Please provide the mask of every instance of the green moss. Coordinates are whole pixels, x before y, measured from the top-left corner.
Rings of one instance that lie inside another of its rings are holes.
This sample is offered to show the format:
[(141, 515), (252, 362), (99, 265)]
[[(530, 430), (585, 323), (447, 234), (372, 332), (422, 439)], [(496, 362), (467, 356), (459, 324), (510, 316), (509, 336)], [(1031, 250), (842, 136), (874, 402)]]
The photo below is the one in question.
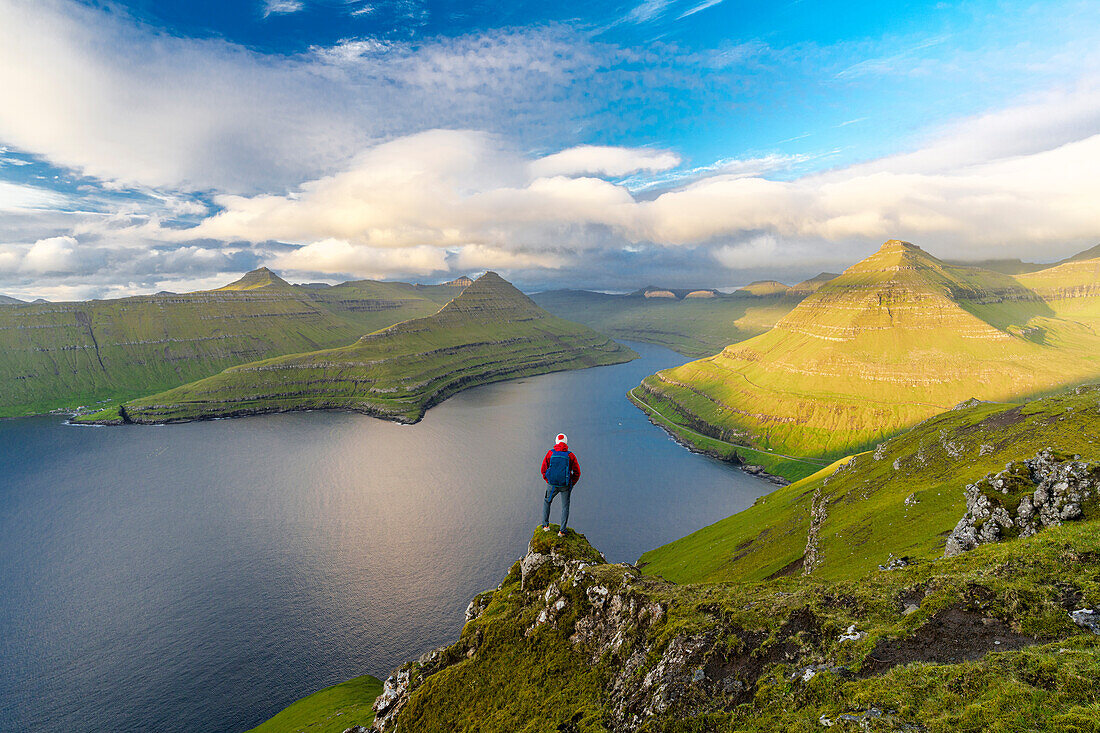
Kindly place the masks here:
[[(629, 680), (638, 681), (656, 667), (671, 640), (693, 635), (714, 641), (710, 659), (759, 659), (761, 667), (747, 698), (738, 705), (708, 692), (695, 701), (680, 697), (668, 714), (652, 714), (638, 729), (644, 731), (744, 731), (819, 730), (821, 715), (833, 721), (873, 709), (883, 712), (870, 729), (1057, 731), (1087, 724), (1100, 705), (1100, 692), (1093, 683), (1100, 671), (1100, 639), (1074, 625), (1067, 612), (1067, 588), (1081, 599), (1069, 608), (1100, 603), (1100, 523), (1085, 522), (1049, 530), (1024, 540), (984, 546), (962, 556), (834, 583), (810, 578), (783, 578), (766, 582), (675, 585), (633, 575), (623, 566), (598, 565), (588, 568), (586, 580), (560, 583), (568, 604), (555, 623), (532, 627), (543, 605), (542, 588), (522, 592), (515, 572), (493, 594), (486, 612), (466, 625), (458, 642), (444, 653), (451, 666), (431, 670), (398, 718), (398, 731), (606, 731), (624, 688), (610, 688), (635, 650), (645, 651), (645, 660)], [(1002, 652), (992, 645), (967, 662), (922, 662), (921, 652), (882, 673), (866, 674), (879, 640), (925, 638), (948, 609), (958, 609), (980, 628), (986, 618), (1033, 639), (1031, 646)], [(594, 664), (572, 638), (574, 624), (590, 610), (584, 589), (595, 584), (626, 590), (640, 603), (660, 603), (668, 611), (646, 631), (632, 623), (616, 628), (623, 645), (619, 657), (605, 655)], [(561, 544), (537, 531), (532, 544), (568, 557), (595, 557), (579, 536)], [(847, 669), (820, 672), (807, 682), (802, 680), (804, 665), (820, 663)], [(856, 641), (840, 641), (840, 635), (853, 624), (864, 636)], [(904, 601), (916, 598), (917, 612), (903, 613)]]
[(352, 726), (370, 726), (374, 719), (372, 704), (382, 690), (382, 682), (373, 676), (365, 675), (322, 690), (293, 703), (270, 719), (252, 729), (247, 733), (340, 733)]

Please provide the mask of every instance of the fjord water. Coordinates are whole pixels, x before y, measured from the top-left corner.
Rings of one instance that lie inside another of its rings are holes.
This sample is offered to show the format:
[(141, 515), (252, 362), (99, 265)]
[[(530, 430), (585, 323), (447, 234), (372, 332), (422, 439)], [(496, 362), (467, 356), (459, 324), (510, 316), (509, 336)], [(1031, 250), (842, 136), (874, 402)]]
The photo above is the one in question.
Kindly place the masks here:
[(396, 665), (457, 636), (468, 599), (498, 582), (521, 554), (541, 512), (542, 485), (536, 469), (554, 434), (564, 429), (580, 459), (582, 479), (574, 494), (570, 523), (614, 561), (634, 561), (642, 552), (746, 507), (771, 487), (730, 466), (689, 452), (672, 441), (626, 401), (624, 394), (648, 374), (684, 361), (671, 350), (631, 343), (643, 357), (633, 363), (547, 375), (468, 390), (433, 408), (419, 425), (403, 426), (349, 413), (299, 413), (156, 427), (82, 428), (44, 417), (0, 423), (0, 731), (243, 731), (312, 691), (367, 672), (383, 678)]

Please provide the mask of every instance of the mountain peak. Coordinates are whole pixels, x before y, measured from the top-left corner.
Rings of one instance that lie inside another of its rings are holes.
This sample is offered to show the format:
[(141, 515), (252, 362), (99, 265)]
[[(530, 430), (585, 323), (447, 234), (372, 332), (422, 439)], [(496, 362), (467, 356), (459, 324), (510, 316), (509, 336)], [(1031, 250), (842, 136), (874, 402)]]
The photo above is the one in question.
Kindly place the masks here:
[(894, 272), (902, 270), (940, 269), (944, 267), (944, 263), (914, 244), (899, 240), (888, 240), (876, 252), (846, 269), (843, 274), (881, 272)]
[(509, 282), (493, 271), (489, 271), (476, 279), (457, 296), (440, 310), (439, 315), (447, 314), (495, 320), (521, 320), (544, 317), (548, 314)]
[(923, 252), (920, 247), (904, 240), (891, 239), (885, 242), (878, 251), (879, 253), (896, 252)]
[(239, 279), (227, 285), (216, 289), (220, 291), (230, 291), (251, 290), (268, 287), (290, 287), (290, 284), (267, 267), (262, 266), (247, 273)]
[(824, 340), (840, 342), (889, 330), (893, 334), (926, 334), (939, 329), (944, 337), (1001, 341), (1010, 338), (1009, 334), (971, 311), (975, 305), (1006, 298), (1023, 303), (1033, 299), (1026, 289), (1010, 277), (989, 271), (949, 265), (910, 243), (891, 239), (876, 252), (845, 270), (843, 274), (822, 284), (776, 324), (777, 328)]

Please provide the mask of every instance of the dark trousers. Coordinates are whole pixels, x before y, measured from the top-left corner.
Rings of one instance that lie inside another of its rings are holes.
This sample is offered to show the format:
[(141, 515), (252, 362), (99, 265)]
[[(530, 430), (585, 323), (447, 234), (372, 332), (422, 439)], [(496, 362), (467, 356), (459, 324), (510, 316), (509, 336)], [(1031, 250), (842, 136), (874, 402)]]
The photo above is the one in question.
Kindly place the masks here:
[(548, 485), (545, 496), (544, 504), (542, 525), (546, 527), (549, 523), (549, 519), (552, 501), (555, 495), (561, 495), (561, 515), (560, 530), (564, 532), (567, 526), (569, 512), (571, 488), (556, 487)]

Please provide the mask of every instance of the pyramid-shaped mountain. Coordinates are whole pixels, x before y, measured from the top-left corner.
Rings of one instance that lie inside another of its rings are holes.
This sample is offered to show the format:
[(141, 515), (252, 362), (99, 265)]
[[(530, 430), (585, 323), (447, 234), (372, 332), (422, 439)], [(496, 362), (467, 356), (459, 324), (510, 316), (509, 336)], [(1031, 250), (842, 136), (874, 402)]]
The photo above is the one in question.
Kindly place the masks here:
[(293, 410), (334, 408), (349, 409), (400, 422), (416, 422), (426, 409), (461, 389), (495, 381), (553, 371), (624, 362), (637, 356), (630, 350), (584, 326), (550, 315), (494, 272), (484, 274), (433, 315), (405, 321), (367, 335), (348, 346), (249, 363), (163, 393), (127, 403), (121, 409), (126, 420), (155, 423)]
[(998, 340), (1009, 338), (1008, 334), (983, 317), (984, 305), (1008, 302), (1038, 304), (1038, 298), (1010, 276), (978, 269), (948, 265), (910, 243), (893, 240), (887, 242), (875, 253), (826, 283), (777, 323), (777, 327), (825, 340), (848, 341), (868, 332), (887, 330), (926, 332), (941, 329), (964, 338)]
[(535, 304), (532, 300), (495, 272), (489, 271), (470, 284), (456, 297), (442, 308), (439, 315), (450, 317), (464, 317), (493, 320), (521, 320), (532, 318), (550, 317), (550, 314)]
[(266, 267), (261, 267), (247, 273), (239, 279), (216, 290), (221, 291), (245, 291), (263, 288), (277, 288), (292, 287), (288, 282)]
[(788, 454), (832, 457), (865, 447), (971, 397), (1005, 401), (1100, 375), (1100, 339), (1087, 323), (1063, 317), (1038, 293), (1010, 275), (947, 264), (909, 243), (891, 240), (870, 256), (821, 286), (764, 334), (724, 349), (720, 354), (649, 376), (638, 391), (661, 407), (662, 413), (691, 429), (734, 443), (751, 445)]

